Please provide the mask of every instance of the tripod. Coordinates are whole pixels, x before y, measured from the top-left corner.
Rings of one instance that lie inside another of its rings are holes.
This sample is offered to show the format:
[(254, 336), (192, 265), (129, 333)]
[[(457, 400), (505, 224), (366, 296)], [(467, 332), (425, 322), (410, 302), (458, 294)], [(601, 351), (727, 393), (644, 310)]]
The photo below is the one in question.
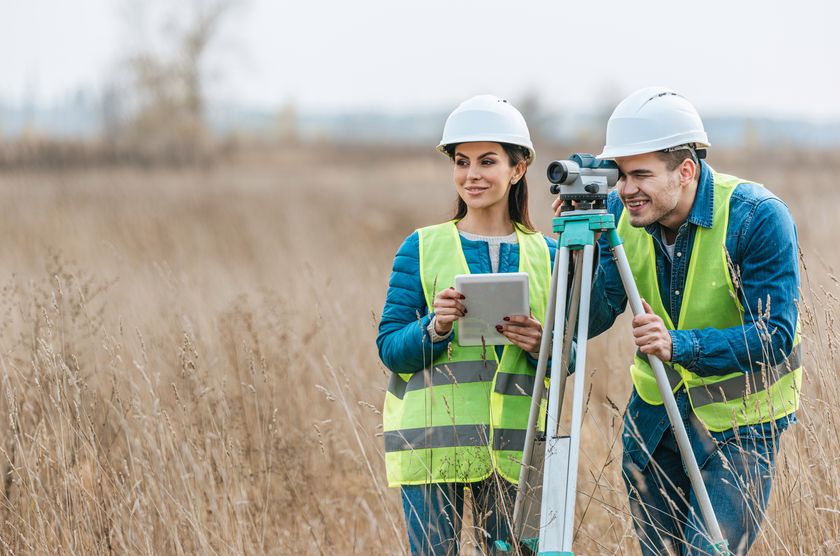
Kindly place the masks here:
[[(583, 407), (587, 341), (596, 232), (606, 232), (633, 315), (644, 314), (643, 305), (612, 216), (601, 203), (582, 205), (593, 209), (578, 210), (567, 202), (561, 216), (553, 218), (553, 230), (558, 236), (558, 250), (554, 264), (527, 430), (513, 519), (514, 539), (541, 555), (552, 556), (573, 556), (574, 514)], [(648, 356), (692, 487), (700, 505), (702, 517), (717, 554), (729, 554), (695, 458), (662, 362), (652, 354)], [(577, 348), (570, 434), (561, 436), (559, 426), (575, 321), (577, 321)], [(538, 422), (541, 411), (549, 352), (552, 362), (544, 440), (539, 439)], [(574, 272), (568, 306), (568, 327), (566, 317), (568, 281), (572, 261)], [(505, 543), (496, 543), (500, 551), (512, 548)], [(532, 509), (537, 504), (540, 508), (538, 513)]]

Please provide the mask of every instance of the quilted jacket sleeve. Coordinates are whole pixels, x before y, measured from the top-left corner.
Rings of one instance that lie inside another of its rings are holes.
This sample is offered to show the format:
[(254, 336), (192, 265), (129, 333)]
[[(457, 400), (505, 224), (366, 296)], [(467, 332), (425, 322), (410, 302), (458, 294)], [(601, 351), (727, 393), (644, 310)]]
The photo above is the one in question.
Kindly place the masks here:
[(419, 252), (419, 236), (415, 231), (401, 245), (395, 257), (377, 338), (377, 345), (380, 358), (387, 367), (394, 372), (409, 373), (418, 371), (430, 365), (438, 355), (446, 349), (448, 340), (432, 343), (426, 329), (432, 316), (429, 312), (424, 297), (420, 275)]

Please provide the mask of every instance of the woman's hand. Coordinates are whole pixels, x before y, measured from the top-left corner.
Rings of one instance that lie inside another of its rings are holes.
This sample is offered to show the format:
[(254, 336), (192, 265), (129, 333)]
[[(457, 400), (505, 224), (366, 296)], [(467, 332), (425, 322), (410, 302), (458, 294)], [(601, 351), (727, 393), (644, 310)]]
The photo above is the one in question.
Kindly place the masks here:
[(531, 353), (539, 352), (542, 335), (542, 328), (540, 322), (532, 317), (520, 316), (509, 316), (504, 318), (505, 324), (497, 326), (497, 330), (519, 347), (525, 351)]
[(451, 287), (438, 293), (433, 302), (433, 309), (435, 314), (434, 321), (434, 328), (436, 333), (441, 336), (447, 335), (452, 329), (454, 321), (464, 316), (467, 311), (461, 301), (465, 299), (465, 296)]

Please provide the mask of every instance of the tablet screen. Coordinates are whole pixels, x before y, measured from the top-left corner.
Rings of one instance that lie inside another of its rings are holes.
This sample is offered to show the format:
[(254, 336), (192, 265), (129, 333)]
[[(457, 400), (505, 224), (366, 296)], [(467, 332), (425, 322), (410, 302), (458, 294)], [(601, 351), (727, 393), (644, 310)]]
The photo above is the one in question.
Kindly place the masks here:
[(467, 315), (458, 321), (458, 344), (465, 346), (492, 345), (503, 345), (513, 343), (495, 329), (496, 325), (504, 324), (503, 318), (506, 316), (530, 314), (528, 285), (528, 273), (494, 273), (492, 274), (479, 274), (459, 275), (455, 277), (455, 288), (465, 296), (463, 303), (467, 309)]

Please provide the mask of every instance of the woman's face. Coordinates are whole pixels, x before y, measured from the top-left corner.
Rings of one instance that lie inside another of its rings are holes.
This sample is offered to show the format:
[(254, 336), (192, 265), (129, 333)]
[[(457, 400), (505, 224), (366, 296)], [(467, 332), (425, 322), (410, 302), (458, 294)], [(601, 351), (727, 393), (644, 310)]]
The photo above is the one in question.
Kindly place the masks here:
[(484, 210), (501, 204), (506, 207), (511, 183), (516, 183), (525, 173), (526, 165), (524, 161), (512, 166), (508, 155), (500, 143), (488, 142), (471, 142), (457, 145), (454, 155), (454, 180), (458, 194), (470, 210)]

